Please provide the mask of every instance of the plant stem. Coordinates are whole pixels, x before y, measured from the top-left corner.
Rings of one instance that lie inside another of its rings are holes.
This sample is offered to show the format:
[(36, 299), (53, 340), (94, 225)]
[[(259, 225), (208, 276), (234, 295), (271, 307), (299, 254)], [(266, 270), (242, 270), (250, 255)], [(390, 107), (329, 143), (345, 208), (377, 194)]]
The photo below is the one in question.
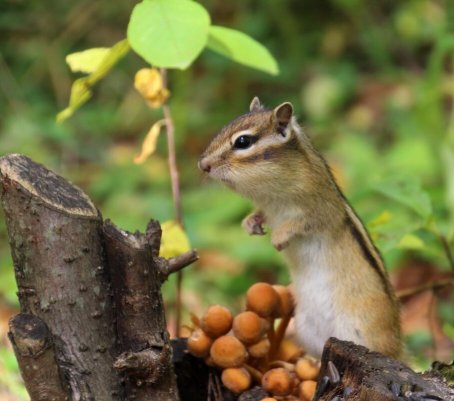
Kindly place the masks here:
[(270, 349), (270, 359), (274, 359), (278, 351), (284, 337), (287, 328), (292, 316), (290, 314), (288, 315), (283, 317), (278, 326), (275, 336), (274, 343)]
[(440, 235), (439, 238), (440, 241), (447, 256), (451, 269), (454, 270), (454, 259), (449, 243), (447, 239), (444, 235)]
[(430, 290), (430, 291), (434, 292), (440, 289), (451, 286), (454, 287), (454, 279), (444, 279), (427, 283), (414, 287), (398, 291), (396, 295), (398, 299), (402, 300), (404, 298), (411, 296), (416, 295), (422, 292)]
[[(168, 149), (168, 162), (171, 180), (171, 184), (175, 215), (175, 219), (180, 226), (183, 226), (182, 221), (182, 213), (180, 189), (179, 174), (176, 159), (174, 131), (174, 125), (169, 105), (168, 106), (167, 102), (163, 104), (163, 111), (165, 120)], [(182, 304), (181, 297), (182, 280), (183, 276), (182, 271), (178, 271), (177, 274), (175, 310), (175, 334), (178, 338), (181, 322), (181, 306)], [(163, 87), (167, 89), (167, 73), (166, 69), (162, 68), (160, 70), (163, 82)]]
[(432, 233), (440, 242), (448, 260), (449, 265), (452, 270), (454, 270), (454, 256), (450, 247), (449, 241), (448, 240), (444, 234), (440, 231), (436, 225), (432, 222), (432, 224), (429, 224), (428, 228)]

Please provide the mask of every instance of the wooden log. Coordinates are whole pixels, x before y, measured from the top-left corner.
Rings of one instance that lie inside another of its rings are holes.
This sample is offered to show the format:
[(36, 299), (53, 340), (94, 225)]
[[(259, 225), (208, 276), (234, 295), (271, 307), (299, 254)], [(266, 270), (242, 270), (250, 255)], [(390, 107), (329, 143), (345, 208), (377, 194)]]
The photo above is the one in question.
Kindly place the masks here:
[(8, 336), (12, 344), (26, 388), (30, 395), (31, 401), (69, 401), (68, 390), (66, 387), (56, 360), (52, 336), (48, 328), (44, 322), (36, 316), (25, 314), (19, 314), (10, 319)]
[(101, 215), (87, 196), (78, 188), (54, 173), (24, 156), (14, 154), (0, 158), (0, 177), (2, 204), (5, 215), (18, 287), (21, 312), (37, 316), (47, 324), (54, 340), (57, 361), (71, 390), (71, 398), (77, 400), (115, 401), (121, 399), (122, 390), (118, 374), (113, 368), (115, 343), (116, 339), (110, 287), (102, 244), (102, 222)]
[(325, 345), (322, 357), (322, 364), (314, 401), (338, 401), (342, 400), (355, 401), (434, 401), (438, 400), (449, 401), (454, 401), (454, 390), (441, 380), (435, 381), (416, 373), (402, 362), (385, 356), (379, 353), (370, 351), (364, 347), (353, 343), (330, 338)]
[(133, 234), (119, 229), (107, 220), (104, 225), (105, 246), (111, 279), (116, 310), (119, 348), (122, 353), (115, 362), (115, 368), (126, 373), (126, 399), (138, 401), (175, 401), (179, 399), (172, 363), (172, 354), (167, 329), (160, 287), (169, 270), (168, 261), (158, 257), (162, 229), (157, 221), (150, 221), (145, 234), (137, 232)]

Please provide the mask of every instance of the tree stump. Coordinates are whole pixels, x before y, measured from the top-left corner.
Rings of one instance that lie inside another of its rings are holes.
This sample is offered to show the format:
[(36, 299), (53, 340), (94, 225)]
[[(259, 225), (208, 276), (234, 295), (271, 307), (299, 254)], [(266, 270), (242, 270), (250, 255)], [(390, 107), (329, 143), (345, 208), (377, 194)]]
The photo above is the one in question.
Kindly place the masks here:
[(343, 400), (354, 401), (433, 401), (437, 400), (454, 401), (454, 389), (449, 387), (442, 379), (416, 373), (402, 362), (385, 356), (379, 353), (370, 351), (364, 347), (353, 343), (330, 338), (325, 345), (322, 357), (322, 364), (314, 401), (339, 401)]
[[(169, 261), (159, 258), (160, 228), (158, 222), (153, 222), (146, 235), (125, 233), (108, 224), (104, 225), (101, 215), (86, 194), (66, 180), (24, 156), (15, 154), (0, 158), (0, 177), (2, 204), (5, 215), (17, 283), (21, 314), (10, 321), (10, 335), (26, 385), (32, 400), (63, 400), (110, 401), (130, 399), (157, 401), (177, 401), (178, 397), (171, 359), (171, 349), (166, 327), (160, 287), (167, 275), (198, 259), (194, 251)], [(38, 367), (37, 378), (53, 377), (46, 385), (30, 375), (30, 366)], [(24, 354), (24, 344), (32, 344), (31, 349)], [(131, 370), (125, 368), (135, 365), (139, 367)], [(129, 374), (118, 373), (114, 367)]]

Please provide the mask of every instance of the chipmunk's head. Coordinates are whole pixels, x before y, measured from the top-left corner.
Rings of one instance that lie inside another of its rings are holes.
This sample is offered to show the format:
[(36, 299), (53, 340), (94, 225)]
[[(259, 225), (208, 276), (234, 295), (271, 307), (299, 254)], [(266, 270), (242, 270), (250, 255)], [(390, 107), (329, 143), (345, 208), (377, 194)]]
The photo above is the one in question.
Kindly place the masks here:
[(287, 102), (282, 104), (271, 110), (264, 109), (257, 97), (252, 100), (250, 107), (250, 112), (237, 118), (223, 128), (210, 144), (199, 160), (199, 167), (212, 178), (220, 180), (230, 187), (243, 195), (255, 200), (264, 196), (269, 196), (283, 190), (285, 186), (294, 185), (294, 170), (300, 168), (304, 160), (301, 156), (303, 135), (293, 116), (293, 106)]

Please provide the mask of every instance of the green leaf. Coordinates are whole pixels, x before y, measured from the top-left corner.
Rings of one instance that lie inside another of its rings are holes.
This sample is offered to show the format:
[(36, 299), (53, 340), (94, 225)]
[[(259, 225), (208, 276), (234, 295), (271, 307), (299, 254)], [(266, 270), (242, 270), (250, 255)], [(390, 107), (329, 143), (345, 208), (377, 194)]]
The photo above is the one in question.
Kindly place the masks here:
[(58, 123), (60, 123), (71, 117), (75, 111), (79, 108), (90, 99), (92, 95), (92, 91), (90, 90), (90, 86), (88, 82), (88, 77), (83, 77), (85, 78), (80, 78), (73, 82), (71, 89), (70, 99), (68, 107), (58, 113), (56, 119)]
[(108, 49), (101, 61), (98, 64), (92, 73), (86, 77), (77, 79), (72, 85), (70, 99), (68, 107), (58, 113), (56, 119), (60, 123), (72, 116), (74, 112), (90, 99), (92, 95), (91, 88), (108, 73), (117, 62), (126, 55), (129, 50), (128, 40), (124, 39)]
[(185, 69), (194, 61), (206, 45), (210, 23), (210, 17), (204, 7), (194, 1), (188, 0), (145, 0), (135, 6), (131, 15), (127, 31), (127, 36), (133, 50), (151, 64), (158, 67)]
[(90, 85), (93, 85), (100, 80), (105, 77), (108, 73), (130, 50), (130, 46), (127, 39), (125, 39), (117, 43), (110, 48), (110, 50), (103, 59), (99, 66), (92, 74), (87, 77)]
[(397, 245), (397, 247), (401, 249), (416, 250), (420, 250), (424, 249), (425, 246), (423, 240), (415, 235), (410, 233), (405, 235), (400, 239), (400, 240)]
[(109, 48), (92, 48), (83, 51), (70, 54), (66, 56), (66, 61), (70, 68), (72, 72), (80, 72), (88, 74), (93, 73), (100, 65), (103, 60), (111, 49)]
[(415, 177), (409, 176), (405, 176), (401, 177), (395, 177), (380, 181), (373, 186), (374, 190), (391, 199), (409, 208), (425, 219), (428, 219), (432, 214), (432, 204), (429, 195), (421, 188), (421, 184)]
[(211, 26), (210, 29), (207, 47), (214, 51), (219, 53), (239, 63), (256, 69), (261, 70), (273, 75), (278, 75), (279, 70), (277, 62), (267, 49), (253, 38), (241, 32), (228, 28), (217, 26)]

